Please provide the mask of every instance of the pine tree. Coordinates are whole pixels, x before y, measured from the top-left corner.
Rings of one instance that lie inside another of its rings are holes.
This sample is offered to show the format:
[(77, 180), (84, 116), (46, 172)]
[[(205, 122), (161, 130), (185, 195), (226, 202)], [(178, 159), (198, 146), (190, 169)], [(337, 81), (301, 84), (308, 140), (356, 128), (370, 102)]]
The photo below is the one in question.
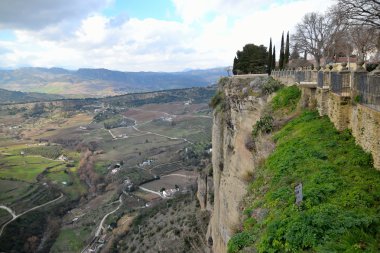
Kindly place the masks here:
[(267, 49), (264, 45), (257, 46), (253, 44), (248, 44), (244, 46), (242, 51), (238, 50), (234, 59), (233, 70), (234, 75), (239, 74), (247, 74), (251, 73), (258, 74), (267, 73), (267, 68), (268, 54)]
[(273, 70), (276, 69), (276, 55), (275, 46), (273, 46), (273, 51), (272, 60), (271, 67)]
[(272, 40), (270, 37), (270, 41), (268, 55), (268, 63), (267, 61), (268, 68), (268, 72), (267, 72), (269, 76), (271, 74), (272, 66), (271, 67), (272, 63)]
[(284, 67), (286, 67), (288, 65), (289, 61), (290, 52), (289, 51), (289, 32), (287, 32), (286, 44), (285, 48), (284, 61)]
[(284, 33), (282, 33), (281, 44), (280, 52), (279, 65), (279, 69), (283, 69), (284, 67)]

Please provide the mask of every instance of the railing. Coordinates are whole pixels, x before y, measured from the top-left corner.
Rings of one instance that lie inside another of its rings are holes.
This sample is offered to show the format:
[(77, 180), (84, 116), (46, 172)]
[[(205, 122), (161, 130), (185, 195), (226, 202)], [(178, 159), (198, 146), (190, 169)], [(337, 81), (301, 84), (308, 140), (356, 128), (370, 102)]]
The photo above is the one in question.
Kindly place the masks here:
[(380, 75), (369, 75), (358, 79), (359, 80), (357, 92), (357, 93), (359, 97), (359, 102), (368, 106), (378, 111), (380, 111)]
[(332, 92), (340, 96), (350, 97), (354, 96), (353, 99), (358, 102), (374, 109), (380, 112), (380, 64), (377, 69), (370, 73), (366, 72), (362, 67), (355, 71), (348, 71), (346, 67), (340, 71), (334, 70), (332, 71), (328, 69), (318, 71), (309, 69), (291, 70), (280, 70), (272, 71), (272, 76), (281, 80), (292, 81), (294, 80), (296, 83), (307, 82), (316, 82), (316, 87), (321, 88), (328, 89)]
[(336, 94), (347, 97), (351, 96), (351, 89), (349, 79), (349, 73), (346, 73), (342, 74), (338, 72), (332, 72), (330, 73), (331, 81), (331, 91)]

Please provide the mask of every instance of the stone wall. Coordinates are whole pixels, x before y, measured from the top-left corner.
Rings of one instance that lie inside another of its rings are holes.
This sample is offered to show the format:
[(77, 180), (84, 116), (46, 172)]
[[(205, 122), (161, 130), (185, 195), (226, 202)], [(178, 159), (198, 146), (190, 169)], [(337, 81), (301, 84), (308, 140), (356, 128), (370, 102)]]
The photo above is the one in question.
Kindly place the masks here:
[(374, 166), (378, 169), (380, 169), (380, 112), (374, 110), (374, 109), (359, 104), (352, 106), (349, 114), (350, 118), (349, 127), (352, 131), (352, 133), (356, 140), (356, 143), (362, 147), (365, 150), (372, 153), (374, 160)]
[(348, 127), (350, 120), (351, 99), (349, 97), (345, 97), (337, 95), (331, 92), (328, 93), (327, 108), (327, 114), (337, 130), (342, 131), (348, 128)]
[[(298, 83), (302, 91), (301, 104), (305, 107), (314, 107), (313, 102), (314, 100), (318, 111), (321, 116), (327, 115), (335, 126), (337, 130), (341, 131), (346, 129), (350, 129), (358, 144), (366, 151), (372, 154), (374, 161), (374, 167), (380, 170), (380, 117), (379, 102), (380, 94), (375, 93), (380, 89), (374, 89), (372, 85), (369, 89), (362, 88), (369, 84), (367, 81), (380, 73), (379, 71), (369, 74), (362, 69), (350, 72), (344, 68), (341, 72), (331, 71), (327, 69), (319, 71), (320, 75), (315, 74), (317, 71), (307, 70), (301, 70), (304, 72), (311, 72), (311, 75), (306, 74), (298, 75), (304, 77), (311, 76), (311, 79), (316, 76), (318, 80), (310, 80), (302, 81)], [(271, 76), (276, 79), (283, 82), (287, 85), (291, 85), (295, 84), (292, 78), (297, 75), (297, 71), (279, 71), (282, 73), (276, 72)], [(368, 92), (368, 90), (372, 90), (371, 104), (367, 104), (363, 100), (363, 104), (354, 102), (361, 91), (365, 96)], [(339, 73), (338, 83), (334, 83), (332, 77), (334, 73)], [(287, 75), (293, 76), (288, 78)], [(380, 83), (376, 84), (380, 86)]]

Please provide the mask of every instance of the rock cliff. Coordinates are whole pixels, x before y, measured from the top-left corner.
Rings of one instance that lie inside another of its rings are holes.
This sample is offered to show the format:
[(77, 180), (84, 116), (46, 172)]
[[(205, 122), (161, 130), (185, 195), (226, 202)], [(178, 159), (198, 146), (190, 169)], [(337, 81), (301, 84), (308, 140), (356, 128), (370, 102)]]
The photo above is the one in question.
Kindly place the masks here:
[[(265, 78), (261, 75), (248, 75), (250, 76), (226, 78), (222, 79), (219, 83), (219, 94), (222, 98), (214, 111), (214, 118), (212, 134), (212, 142), (213, 148), (212, 157), (214, 188), (214, 203), (212, 216), (209, 229), (210, 237), (209, 244), (212, 244), (213, 252), (223, 253), (227, 251), (227, 243), (230, 238), (239, 227), (242, 210), (241, 209), (242, 200), (246, 194), (247, 182), (254, 174), (255, 164), (260, 160), (260, 155), (252, 155), (252, 153), (247, 147), (252, 131), (252, 127), (264, 112), (267, 98), (262, 96), (259, 87)], [(250, 92), (246, 92), (249, 85)]]

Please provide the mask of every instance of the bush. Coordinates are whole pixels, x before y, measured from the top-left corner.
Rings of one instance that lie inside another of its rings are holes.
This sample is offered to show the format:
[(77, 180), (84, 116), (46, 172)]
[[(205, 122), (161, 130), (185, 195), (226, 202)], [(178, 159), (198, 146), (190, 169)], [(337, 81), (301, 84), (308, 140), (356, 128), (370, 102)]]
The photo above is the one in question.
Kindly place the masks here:
[(253, 125), (252, 135), (254, 138), (258, 136), (261, 133), (266, 133), (266, 134), (270, 133), (273, 129), (273, 121), (274, 121), (273, 117), (269, 115), (266, 115), (262, 117), (258, 120), (254, 126)]
[(248, 246), (254, 243), (254, 238), (250, 233), (246, 232), (236, 233), (228, 242), (227, 247), (227, 252), (230, 253), (235, 253), (247, 246)]
[(209, 105), (211, 107), (215, 110), (218, 111), (223, 111), (226, 107), (226, 101), (225, 94), (221, 91), (217, 91), (217, 93), (212, 97), (210, 102)]
[(299, 88), (295, 85), (292, 86), (288, 87), (287, 87), (280, 90), (278, 92), (271, 102), (273, 110), (277, 110), (282, 109), (288, 110), (290, 112), (295, 110), (297, 106), (299, 100), (301, 96), (301, 92)]
[(276, 80), (271, 77), (269, 77), (266, 81), (266, 82), (262, 84), (262, 94), (264, 95), (268, 95), (272, 93), (277, 91), (278, 90), (283, 87), (283, 84)]

